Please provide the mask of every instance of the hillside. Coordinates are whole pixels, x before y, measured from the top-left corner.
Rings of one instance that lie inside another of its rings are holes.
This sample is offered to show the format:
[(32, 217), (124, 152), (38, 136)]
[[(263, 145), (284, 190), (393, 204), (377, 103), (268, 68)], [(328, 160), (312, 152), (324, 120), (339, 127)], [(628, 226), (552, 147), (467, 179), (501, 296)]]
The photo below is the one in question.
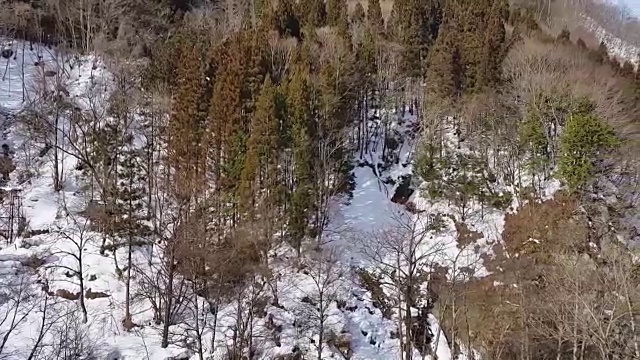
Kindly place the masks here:
[(640, 78), (636, 70), (613, 59), (630, 56), (634, 48), (606, 31), (594, 30), (607, 46), (589, 48), (567, 31), (551, 37), (530, 9), (500, 1), (377, 1), (313, 0), (266, 2), (228, 1), (215, 8), (196, 1), (7, 2), (0, 101), (3, 136), (0, 249), (0, 359), (121, 360), (468, 359), (635, 358), (639, 357), (637, 244), (640, 239), (638, 137)]

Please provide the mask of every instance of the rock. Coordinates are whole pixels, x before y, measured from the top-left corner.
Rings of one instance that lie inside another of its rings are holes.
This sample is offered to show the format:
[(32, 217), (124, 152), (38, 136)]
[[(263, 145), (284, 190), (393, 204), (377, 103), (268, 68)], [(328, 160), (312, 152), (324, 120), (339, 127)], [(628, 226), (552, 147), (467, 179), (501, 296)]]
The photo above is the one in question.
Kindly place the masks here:
[(65, 289), (57, 289), (55, 293), (55, 296), (74, 301), (79, 299), (81, 294), (80, 292), (74, 294), (69, 291)]
[(392, 202), (402, 205), (406, 203), (414, 192), (414, 189), (411, 188), (411, 180), (412, 178), (410, 174), (400, 176), (399, 183), (393, 196), (391, 199)]
[(121, 354), (119, 350), (112, 350), (106, 355), (105, 360), (125, 360), (125, 357)]
[(89, 299), (104, 298), (109, 297), (110, 295), (103, 292), (92, 292), (90, 288), (88, 288), (85, 293), (85, 298)]
[(13, 56), (14, 52), (11, 48), (3, 48), (1, 52), (1, 56), (6, 59), (12, 58), (10, 57)]

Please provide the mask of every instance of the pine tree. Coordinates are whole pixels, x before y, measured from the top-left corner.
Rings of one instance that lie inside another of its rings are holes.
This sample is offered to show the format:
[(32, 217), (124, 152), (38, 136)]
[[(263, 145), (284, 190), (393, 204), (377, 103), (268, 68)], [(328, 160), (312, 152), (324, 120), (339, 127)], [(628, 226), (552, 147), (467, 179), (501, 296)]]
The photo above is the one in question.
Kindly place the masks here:
[[(222, 57), (219, 61), (220, 67), (217, 72), (216, 81), (212, 93), (208, 118), (209, 154), (209, 159), (212, 169), (212, 182), (216, 187), (217, 193), (222, 202), (231, 203), (237, 201), (237, 193), (240, 177), (244, 164), (244, 157), (246, 150), (246, 137), (248, 126), (244, 121), (242, 93), (244, 84), (243, 77), (242, 50), (237, 39), (228, 39), (225, 45), (226, 49), (218, 55)], [(233, 219), (235, 215), (233, 207), (230, 214)]]
[(343, 44), (347, 48), (351, 49), (352, 43), (352, 39), (350, 31), (350, 24), (348, 16), (348, 12), (345, 12), (340, 15), (336, 28), (336, 33)]
[(367, 21), (369, 25), (374, 29), (374, 33), (381, 35), (384, 31), (385, 26), (381, 8), (380, 4), (380, 0), (369, 0), (367, 11)]
[(308, 80), (308, 68), (304, 65), (296, 65), (293, 72), (288, 88), (287, 104), (289, 117), (288, 121), (291, 127), (292, 148), (294, 165), (293, 174), (294, 180), (293, 191), (289, 213), (289, 221), (288, 228), (292, 245), (299, 251), (302, 240), (307, 232), (310, 211), (312, 207), (313, 175), (313, 145), (315, 123), (311, 101), (311, 95)]
[[(447, 102), (455, 102), (462, 94), (464, 90), (464, 86), (465, 68), (463, 63), (457, 31), (450, 30), (451, 24), (447, 23), (443, 27), (442, 31), (429, 55), (427, 77), (427, 100), (432, 103)], [(443, 107), (448, 107), (449, 105), (443, 103)]]
[(625, 60), (622, 66), (621, 73), (624, 76), (633, 79), (634, 73), (634, 66), (630, 61), (626, 60)]
[[(486, 48), (490, 43), (493, 48), (492, 51), (496, 51), (501, 52), (500, 45), (500, 38), (504, 33), (499, 29), (502, 24), (499, 14), (496, 14), (493, 18), (493, 22), (489, 20), (491, 14), (492, 0), (471, 1), (467, 0), (462, 2), (460, 8), (454, 8), (457, 12), (456, 17), (460, 23), (460, 27), (457, 28), (463, 31), (458, 35), (461, 42), (460, 50), (465, 69), (464, 92), (473, 92), (481, 89), (483, 84), (483, 73), (484, 65), (490, 66), (492, 61), (484, 61), (483, 57), (491, 57), (497, 55), (492, 53), (486, 53)], [(490, 34), (487, 30), (488, 25), (492, 26), (494, 30)], [(487, 35), (492, 36), (492, 38), (486, 38)], [(494, 35), (498, 39), (493, 39)]]
[(598, 49), (594, 51), (591, 51), (591, 55), (590, 58), (594, 61), (599, 64), (604, 64), (608, 62), (609, 58), (608, 50), (606, 45), (604, 42), (600, 42)]
[(193, 41), (185, 41), (181, 49), (182, 60), (177, 70), (176, 89), (172, 101), (172, 109), (171, 120), (166, 130), (168, 141), (167, 155), (174, 185), (173, 192), (177, 199), (182, 202), (191, 200), (196, 191), (202, 190), (205, 171), (204, 167), (203, 140), (203, 132), (199, 110), (202, 87), (203, 70), (201, 66), (200, 50)]
[(394, 5), (395, 12), (394, 17), (394, 31), (396, 41), (403, 46), (402, 70), (407, 76), (416, 78), (424, 76), (424, 66), (430, 49), (436, 40), (442, 20), (443, 10), (438, 0), (402, 0), (396, 2)]
[(587, 49), (587, 45), (586, 44), (582, 38), (578, 38), (577, 42), (576, 40), (576, 45), (581, 49)]
[(502, 8), (503, 4), (499, 1), (494, 1), (489, 17), (489, 22), (487, 26), (481, 63), (479, 88), (496, 85), (500, 81), (502, 65), (503, 60), (506, 55), (506, 33), (504, 25), (505, 19), (505, 14)]
[(341, 22), (346, 18), (348, 19), (348, 15), (347, 5), (345, 0), (327, 0), (327, 23), (329, 26), (336, 27), (341, 26)]
[(143, 222), (145, 218), (144, 213), (144, 202), (146, 191), (143, 167), (140, 162), (142, 157), (140, 152), (136, 149), (130, 148), (123, 153), (123, 159), (118, 174), (119, 182), (118, 191), (116, 199), (116, 226), (118, 233), (126, 239), (128, 251), (126, 273), (125, 317), (123, 321), (125, 328), (129, 329), (133, 325), (130, 310), (131, 293), (130, 295), (131, 281), (132, 255), (134, 246), (140, 237), (149, 235), (149, 230)]
[(569, 30), (565, 28), (558, 34), (558, 35), (556, 39), (557, 42), (564, 44), (566, 44), (570, 43), (571, 39), (571, 34)]
[(380, 39), (375, 33), (375, 29), (368, 25), (367, 25), (364, 30), (362, 41), (358, 49), (358, 57), (361, 73), (365, 78), (365, 86), (372, 86), (373, 77), (377, 72), (377, 55)]
[(275, 21), (274, 27), (281, 36), (292, 36), (301, 39), (301, 20), (298, 16), (294, 0), (280, 0), (274, 15), (273, 21)]
[(387, 38), (391, 39), (397, 42), (401, 39), (401, 34), (399, 22), (400, 22), (398, 11), (400, 1), (395, 1), (392, 6), (391, 11), (385, 25), (385, 31)]
[(581, 190), (595, 174), (597, 161), (605, 153), (614, 149), (618, 143), (615, 133), (612, 127), (587, 110), (581, 109), (570, 116), (565, 127), (561, 140), (561, 155), (558, 168), (558, 174), (565, 182), (571, 191)]
[(302, 24), (304, 27), (309, 26), (316, 28), (325, 26), (327, 23), (327, 11), (326, 6), (324, 0), (302, 0), (298, 2), (298, 9), (297, 13), (301, 15), (300, 16), (302, 20)]
[(351, 17), (351, 22), (354, 24), (361, 24), (364, 22), (365, 18), (366, 17), (364, 8), (361, 3), (358, 2), (355, 7), (353, 13)]
[(241, 177), (241, 184), (242, 204), (246, 210), (255, 204), (256, 196), (260, 190), (264, 189), (267, 195), (267, 199), (261, 199), (274, 204), (274, 200), (271, 196), (276, 186), (277, 173), (278, 137), (279, 126), (276, 105), (276, 91), (269, 77), (267, 77), (258, 98), (255, 112), (252, 117), (250, 136), (247, 143), (247, 153)]

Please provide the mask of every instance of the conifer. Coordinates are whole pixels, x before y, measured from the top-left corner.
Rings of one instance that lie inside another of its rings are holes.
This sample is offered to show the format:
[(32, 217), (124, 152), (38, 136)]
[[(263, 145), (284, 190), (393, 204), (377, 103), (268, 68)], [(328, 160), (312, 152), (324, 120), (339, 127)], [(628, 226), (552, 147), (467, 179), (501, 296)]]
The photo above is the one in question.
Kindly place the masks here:
[(489, 22), (486, 31), (482, 56), (478, 88), (495, 85), (500, 81), (502, 64), (503, 60), (506, 55), (506, 32), (504, 26), (505, 20), (500, 1), (495, 1), (488, 16)]
[[(265, 189), (267, 193), (275, 187), (278, 141), (278, 133), (279, 127), (276, 110), (276, 94), (275, 89), (269, 77), (267, 77), (257, 100), (256, 109), (253, 114), (249, 138), (247, 142), (247, 152), (241, 176), (241, 189), (242, 203), (247, 209), (255, 203), (255, 198), (259, 189)], [(272, 201), (271, 198), (265, 201)]]
[(353, 13), (351, 17), (351, 22), (354, 24), (362, 24), (364, 21), (366, 17), (364, 8), (361, 3), (358, 2), (355, 7)]
[(186, 40), (181, 47), (181, 54), (182, 60), (177, 70), (176, 89), (172, 101), (172, 109), (171, 120), (167, 128), (168, 146), (167, 155), (173, 178), (174, 194), (182, 201), (189, 201), (196, 191), (202, 189), (205, 170), (202, 144), (203, 134), (200, 122), (199, 101), (199, 95), (202, 90), (202, 81), (203, 71), (201, 65), (200, 51), (194, 42)]
[(601, 158), (602, 154), (611, 150), (617, 146), (618, 142), (612, 127), (590, 112), (583, 109), (571, 115), (566, 124), (561, 140), (561, 154), (558, 169), (558, 173), (568, 186), (571, 191), (581, 190), (588, 182), (595, 174), (597, 160)]
[(217, 186), (221, 196), (229, 197), (231, 202), (235, 198), (237, 187), (244, 162), (244, 156), (246, 149), (246, 137), (248, 126), (244, 123), (242, 94), (243, 86), (243, 66), (241, 62), (243, 56), (240, 45), (236, 39), (229, 39), (226, 44), (227, 48), (223, 53), (212, 94), (209, 112), (209, 133), (211, 145), (210, 161), (215, 168), (214, 172), (215, 178), (214, 182)]
[(329, 26), (336, 27), (341, 26), (341, 22), (346, 18), (348, 19), (347, 5), (345, 0), (327, 0), (327, 23)]
[(298, 13), (301, 17), (303, 26), (310, 26), (316, 28), (325, 26), (327, 22), (327, 11), (326, 6), (324, 0), (302, 0), (298, 2)]
[(380, 0), (369, 0), (367, 11), (367, 21), (370, 26), (374, 29), (374, 33), (378, 34), (382, 34), (384, 31), (384, 26), (385, 26), (380, 3)]
[(287, 102), (289, 117), (288, 121), (291, 127), (292, 149), (294, 165), (294, 183), (291, 207), (289, 213), (289, 229), (292, 245), (299, 250), (301, 242), (307, 231), (309, 214), (312, 206), (313, 172), (313, 141), (315, 124), (311, 102), (311, 95), (308, 80), (308, 67), (302, 64), (295, 67), (288, 87)]

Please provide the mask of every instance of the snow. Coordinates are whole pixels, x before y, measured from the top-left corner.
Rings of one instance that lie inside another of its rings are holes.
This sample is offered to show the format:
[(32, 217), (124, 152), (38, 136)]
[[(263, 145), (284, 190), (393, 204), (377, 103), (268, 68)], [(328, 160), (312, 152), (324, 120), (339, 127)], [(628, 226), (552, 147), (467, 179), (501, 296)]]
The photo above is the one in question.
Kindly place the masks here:
[(589, 31), (593, 32), (599, 41), (605, 43), (610, 56), (612, 56), (622, 60), (622, 64), (625, 60), (630, 62), (637, 68), (640, 64), (640, 48), (627, 43), (621, 39), (613, 35), (591, 18), (583, 14), (582, 16), (586, 27)]

